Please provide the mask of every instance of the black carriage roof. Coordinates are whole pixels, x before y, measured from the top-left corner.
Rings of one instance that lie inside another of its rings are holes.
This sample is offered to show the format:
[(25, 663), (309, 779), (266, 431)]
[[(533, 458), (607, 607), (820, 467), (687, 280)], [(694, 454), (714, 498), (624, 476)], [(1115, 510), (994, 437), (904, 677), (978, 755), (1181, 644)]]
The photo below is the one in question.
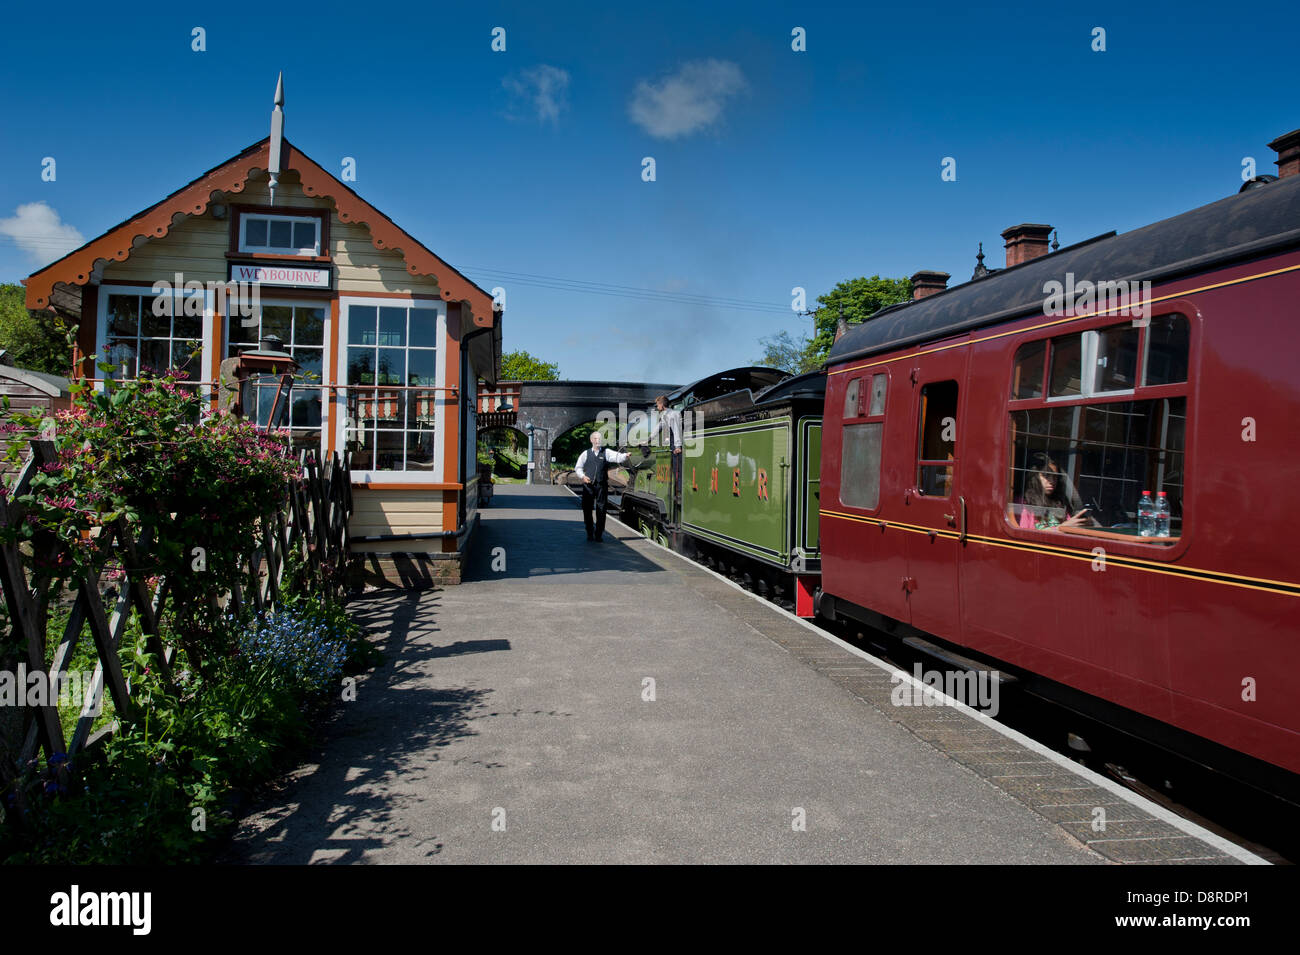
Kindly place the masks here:
[(1066, 282), (1066, 273), (1073, 273), (1074, 281), (1156, 281), (1262, 255), (1300, 242), (1300, 176), (1293, 176), (1247, 190), (1193, 210), (1120, 235), (1110, 233), (963, 284), (920, 300), (886, 307), (861, 324), (854, 325), (830, 348), (827, 365), (951, 335), (984, 325), (1042, 311), (1047, 281)]
[(755, 404), (804, 397), (811, 398), (823, 398), (826, 388), (826, 377), (823, 371), (819, 370), (787, 378), (754, 394)]
[(749, 366), (719, 372), (682, 387), (667, 396), (668, 404), (685, 407), (743, 390), (748, 390), (755, 393), (778, 383), (790, 377), (786, 372), (772, 368), (757, 366)]

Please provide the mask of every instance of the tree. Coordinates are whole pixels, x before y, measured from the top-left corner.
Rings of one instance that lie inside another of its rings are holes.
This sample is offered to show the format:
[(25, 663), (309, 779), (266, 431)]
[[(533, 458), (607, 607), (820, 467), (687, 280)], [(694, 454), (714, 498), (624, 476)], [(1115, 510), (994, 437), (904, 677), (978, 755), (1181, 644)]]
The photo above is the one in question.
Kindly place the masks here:
[(27, 310), (25, 303), (25, 290), (18, 284), (2, 284), (0, 288), (0, 349), (7, 350), (15, 366), (46, 373), (66, 376), (71, 369), (72, 357), (67, 338), (67, 330), (62, 321), (49, 312)]
[(778, 368), (793, 375), (815, 370), (821, 362), (810, 352), (811, 339), (802, 335), (796, 340), (788, 330), (783, 330), (775, 335), (761, 338), (759, 344), (765, 349), (762, 357), (756, 360), (756, 364)]
[(860, 323), (885, 306), (911, 300), (912, 290), (910, 278), (891, 279), (876, 275), (869, 278), (861, 277), (840, 282), (829, 292), (818, 297), (819, 308), (814, 311), (814, 332), (811, 338), (802, 335), (797, 339), (786, 331), (759, 340), (765, 351), (762, 363), (795, 373), (815, 370), (823, 364), (834, 340), (842, 305), (845, 321), (850, 325)]
[(550, 381), (559, 379), (559, 364), (544, 362), (525, 351), (520, 350), (504, 354), (501, 361), (501, 380), (512, 381)]

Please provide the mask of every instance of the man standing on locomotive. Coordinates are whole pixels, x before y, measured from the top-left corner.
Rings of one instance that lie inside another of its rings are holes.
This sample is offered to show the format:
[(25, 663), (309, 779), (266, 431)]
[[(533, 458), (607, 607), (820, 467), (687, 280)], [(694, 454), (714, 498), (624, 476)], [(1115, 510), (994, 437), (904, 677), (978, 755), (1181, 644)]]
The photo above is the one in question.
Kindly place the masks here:
[[(588, 541), (602, 542), (605, 524), (608, 490), (607, 470), (610, 465), (620, 465), (629, 461), (630, 455), (603, 447), (600, 431), (596, 430), (590, 435), (592, 448), (583, 452), (578, 460), (574, 470), (583, 478), (582, 505)], [(595, 519), (593, 523), (593, 508), (595, 512)]]

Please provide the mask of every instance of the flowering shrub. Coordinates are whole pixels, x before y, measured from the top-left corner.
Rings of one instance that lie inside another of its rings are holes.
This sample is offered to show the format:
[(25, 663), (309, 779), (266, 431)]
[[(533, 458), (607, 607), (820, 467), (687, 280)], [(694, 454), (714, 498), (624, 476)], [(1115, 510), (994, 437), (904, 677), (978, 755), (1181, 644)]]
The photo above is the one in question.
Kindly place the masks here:
[[(283, 436), (258, 430), (253, 423), (225, 414), (209, 414), (209, 401), (179, 380), (180, 371), (153, 378), (145, 371), (137, 381), (107, 382), (102, 391), (74, 381), (71, 409), (46, 419), (12, 414), (9, 459), (17, 463), (27, 446), (21, 438), (52, 434), (57, 458), (33, 478), (29, 492), (18, 500), (29, 516), (16, 535), (37, 544), (37, 553), (50, 555), (38, 569), (48, 581), (81, 579), (98, 560), (96, 531), (122, 520), (133, 535), (148, 534), (150, 542), (141, 557), (145, 572), (168, 579), (178, 635), (191, 646), (202, 646), (213, 629), (216, 600), (240, 580), (240, 559), (260, 537), (261, 521), (282, 504), (292, 481), (299, 479), (299, 468)], [(206, 647), (219, 655), (229, 647)]]
[(264, 615), (240, 643), (240, 652), (249, 666), (265, 666), (279, 679), (299, 690), (304, 697), (317, 696), (332, 688), (341, 677), (348, 654), (348, 636), (322, 622), (314, 621), (287, 609)]

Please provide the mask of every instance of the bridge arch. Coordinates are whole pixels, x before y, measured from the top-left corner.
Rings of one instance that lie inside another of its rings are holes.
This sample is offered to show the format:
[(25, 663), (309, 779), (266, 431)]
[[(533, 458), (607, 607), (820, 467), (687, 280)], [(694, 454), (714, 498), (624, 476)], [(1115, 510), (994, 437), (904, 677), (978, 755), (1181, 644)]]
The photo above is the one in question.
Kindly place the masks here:
[[(601, 381), (502, 381), (494, 388), (479, 388), (476, 427), (481, 430), (504, 425), (533, 436), (534, 480), (549, 484), (551, 477), (551, 445), (556, 438), (577, 426), (611, 415), (620, 421), (625, 421), (629, 412), (645, 410), (658, 395), (672, 392), (681, 386), (675, 384)], [(565, 467), (572, 462), (556, 462), (557, 467)]]

